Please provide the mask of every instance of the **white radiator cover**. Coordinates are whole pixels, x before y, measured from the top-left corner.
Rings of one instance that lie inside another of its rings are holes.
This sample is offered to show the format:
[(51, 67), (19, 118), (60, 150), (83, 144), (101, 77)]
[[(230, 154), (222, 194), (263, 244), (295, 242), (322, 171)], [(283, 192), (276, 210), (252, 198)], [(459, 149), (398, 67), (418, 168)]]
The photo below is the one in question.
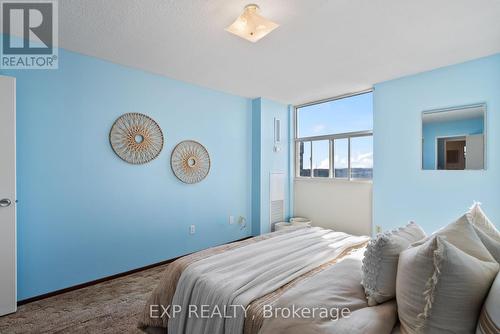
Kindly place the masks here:
[(275, 223), (284, 221), (285, 217), (285, 182), (286, 178), (284, 172), (276, 172), (270, 174), (270, 226), (272, 231), (272, 228)]

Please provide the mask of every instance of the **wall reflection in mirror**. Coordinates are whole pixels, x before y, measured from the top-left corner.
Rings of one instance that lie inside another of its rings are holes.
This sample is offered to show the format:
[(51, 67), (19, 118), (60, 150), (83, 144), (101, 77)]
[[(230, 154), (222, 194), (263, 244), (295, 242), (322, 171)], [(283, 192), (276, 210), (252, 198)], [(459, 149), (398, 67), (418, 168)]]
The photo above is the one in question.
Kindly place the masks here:
[(422, 112), (422, 168), (425, 170), (480, 170), (485, 169), (485, 152), (486, 138), (485, 134), (486, 104), (477, 104), (473, 105), (427, 111)]

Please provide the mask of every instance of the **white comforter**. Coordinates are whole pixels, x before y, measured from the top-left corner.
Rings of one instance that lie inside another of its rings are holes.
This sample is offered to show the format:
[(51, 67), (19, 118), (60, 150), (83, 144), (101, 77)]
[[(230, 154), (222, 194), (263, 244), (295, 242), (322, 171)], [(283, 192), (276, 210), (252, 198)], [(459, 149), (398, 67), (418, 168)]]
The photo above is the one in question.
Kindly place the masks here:
[(380, 305), (369, 307), (361, 283), (361, 268), (364, 248), (351, 255), (345, 257), (338, 263), (328, 268), (300, 284), (296, 285), (284, 293), (274, 304), (274, 308), (289, 308), (291, 304), (298, 308), (304, 308), (311, 309), (319, 307), (334, 309), (348, 309), (349, 313), (342, 317), (298, 317), (294, 318), (270, 317), (265, 319), (259, 334), (387, 334), (391, 333), (397, 320), (397, 312), (395, 299)]
[[(319, 228), (309, 228), (298, 230), (279, 236), (204, 259), (191, 264), (181, 275), (171, 304), (180, 306), (181, 312), (168, 321), (168, 333), (185, 334), (234, 334), (242, 332), (244, 323), (244, 307), (248, 306), (252, 301), (277, 289), (294, 279), (315, 268), (338, 257), (347, 249), (367, 241), (368, 237), (358, 237)], [(221, 317), (217, 316), (203, 317), (200, 311), (205, 304), (210, 308), (209, 314), (213, 315), (213, 310), (231, 310)]]

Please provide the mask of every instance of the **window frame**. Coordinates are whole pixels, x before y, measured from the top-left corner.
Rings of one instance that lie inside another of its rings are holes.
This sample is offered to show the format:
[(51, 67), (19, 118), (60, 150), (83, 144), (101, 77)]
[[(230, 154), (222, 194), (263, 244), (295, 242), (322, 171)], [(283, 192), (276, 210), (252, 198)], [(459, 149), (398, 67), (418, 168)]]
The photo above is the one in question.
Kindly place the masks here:
[[(295, 180), (335, 181), (354, 182), (363, 182), (372, 183), (372, 179), (352, 178), (351, 167), (351, 139), (353, 138), (373, 136), (373, 130), (367, 130), (333, 134), (316, 136), (302, 137), (298, 138), (298, 109), (313, 105), (320, 104), (342, 99), (373, 92), (373, 88), (353, 93), (345, 94), (335, 97), (320, 100), (306, 103), (294, 106), (293, 124), (294, 132), (294, 139), (293, 143), (294, 147), (294, 164), (295, 168), (294, 177)], [(314, 177), (313, 164), (314, 151), (313, 148), (313, 141), (328, 140), (329, 142), (329, 177)], [(334, 141), (340, 139), (347, 139), (348, 145), (348, 178), (336, 178), (334, 175), (334, 169), (335, 169), (333, 160), (334, 154)], [(311, 169), (310, 176), (300, 176), (300, 166), (299, 147), (301, 142), (310, 142), (311, 149), (310, 162), (310, 167)]]

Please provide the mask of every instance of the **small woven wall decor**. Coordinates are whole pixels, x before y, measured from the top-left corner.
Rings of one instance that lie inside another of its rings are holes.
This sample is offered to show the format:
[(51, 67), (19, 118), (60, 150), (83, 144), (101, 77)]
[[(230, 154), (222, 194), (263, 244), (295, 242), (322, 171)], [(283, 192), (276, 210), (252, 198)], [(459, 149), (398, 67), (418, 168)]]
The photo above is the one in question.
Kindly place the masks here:
[(210, 159), (209, 154), (205, 147), (196, 141), (188, 140), (179, 143), (174, 149), (171, 156), (171, 168), (178, 179), (185, 183), (192, 184), (202, 181), (208, 174), (210, 169)]
[(110, 143), (115, 153), (123, 160), (132, 164), (144, 164), (156, 158), (162, 150), (164, 141), (162, 130), (154, 120), (144, 114), (136, 113), (126, 113), (119, 117), (112, 126), (109, 136)]

